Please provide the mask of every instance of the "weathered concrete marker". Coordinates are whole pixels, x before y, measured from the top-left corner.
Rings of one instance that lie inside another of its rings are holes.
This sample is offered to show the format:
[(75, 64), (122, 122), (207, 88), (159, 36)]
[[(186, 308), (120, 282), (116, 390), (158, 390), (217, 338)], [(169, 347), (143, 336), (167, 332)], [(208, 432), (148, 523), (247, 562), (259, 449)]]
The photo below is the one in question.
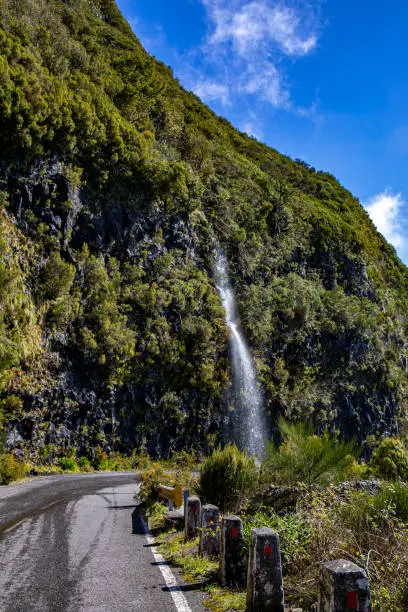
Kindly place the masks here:
[(250, 553), (248, 571), (247, 605), (246, 612), (284, 612), (284, 599), (282, 575), (282, 570), (279, 539), (278, 534), (273, 530), (269, 528), (251, 529)]
[(211, 556), (215, 556), (219, 555), (220, 549), (219, 511), (217, 507), (210, 504), (202, 505), (201, 518), (201, 529), (199, 547), (200, 554)]
[(243, 526), (242, 521), (238, 516), (231, 515), (222, 517), (221, 524), (221, 541), (220, 562), (219, 575), (222, 586), (237, 587), (246, 587), (246, 560), (243, 551)]
[(320, 594), (319, 601), (319, 612), (347, 612), (351, 611), (366, 612), (371, 612), (371, 601), (368, 580), (366, 572), (361, 568), (352, 562), (345, 560), (336, 560), (322, 564), (319, 579)]
[(198, 531), (200, 526), (201, 506), (201, 502), (199, 498), (195, 496), (192, 496), (187, 498), (185, 509), (185, 539), (188, 540), (195, 538), (198, 534)]

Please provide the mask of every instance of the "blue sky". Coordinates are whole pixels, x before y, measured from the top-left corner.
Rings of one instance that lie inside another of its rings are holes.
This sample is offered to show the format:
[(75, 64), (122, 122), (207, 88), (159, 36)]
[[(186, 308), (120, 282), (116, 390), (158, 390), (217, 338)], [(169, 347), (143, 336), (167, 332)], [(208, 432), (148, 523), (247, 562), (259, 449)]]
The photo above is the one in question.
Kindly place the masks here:
[(183, 86), (199, 95), (213, 110), (229, 119), (235, 126), (294, 158), (301, 158), (318, 169), (329, 171), (365, 205), (378, 228), (395, 247), (402, 260), (408, 264), (408, 71), (408, 3), (403, 0), (321, 0), (149, 0), (119, 0), (118, 5), (147, 50), (171, 67)]

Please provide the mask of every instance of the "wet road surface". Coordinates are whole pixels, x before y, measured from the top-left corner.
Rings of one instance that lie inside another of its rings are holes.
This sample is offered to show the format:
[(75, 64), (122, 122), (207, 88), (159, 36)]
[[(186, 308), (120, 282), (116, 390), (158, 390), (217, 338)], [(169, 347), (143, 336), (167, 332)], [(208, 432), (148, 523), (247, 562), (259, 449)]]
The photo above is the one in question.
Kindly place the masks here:
[[(139, 487), (135, 473), (68, 475), (36, 480), (32, 482), (0, 488), (0, 612), (75, 612), (79, 611), (108, 612), (142, 611), (147, 612), (193, 612), (205, 610), (202, 605), (203, 594), (193, 591), (154, 554), (150, 539), (145, 532), (145, 525), (134, 497)], [(175, 574), (179, 587), (174, 581)]]

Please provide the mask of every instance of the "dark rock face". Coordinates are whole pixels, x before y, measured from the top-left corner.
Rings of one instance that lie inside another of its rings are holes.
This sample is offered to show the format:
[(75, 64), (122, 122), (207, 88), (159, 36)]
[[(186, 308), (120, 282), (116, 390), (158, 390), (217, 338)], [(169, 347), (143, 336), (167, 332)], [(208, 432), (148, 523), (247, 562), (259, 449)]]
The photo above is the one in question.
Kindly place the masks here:
[[(20, 418), (10, 422), (7, 446), (16, 453), (29, 452), (34, 456), (53, 457), (67, 453), (74, 448), (80, 453), (92, 457), (98, 445), (108, 452), (115, 449), (125, 451), (144, 446), (152, 455), (159, 455), (183, 448), (207, 449), (208, 436), (218, 437), (223, 416), (219, 404), (215, 404), (213, 398), (197, 389), (186, 389), (179, 394), (180, 401), (176, 418), (169, 417), (163, 422), (163, 384), (154, 364), (151, 369), (151, 380), (133, 382), (129, 380), (110, 389), (86, 371), (82, 355), (72, 346), (72, 328), (64, 331), (45, 331), (44, 340), (55, 364), (51, 376), (35, 394), (23, 394), (24, 409)], [(64, 167), (57, 159), (49, 163), (39, 161), (28, 174), (3, 172), (0, 182), (8, 191), (10, 204), (6, 213), (25, 236), (37, 238), (39, 224), (45, 226), (51, 247), (45, 245), (42, 262), (51, 248), (59, 250), (65, 260), (75, 266), (77, 278), (83, 277), (82, 264), (77, 258), (78, 251), (85, 243), (91, 252), (104, 258), (115, 257), (121, 264), (146, 261), (145, 267), (153, 266), (157, 258), (177, 249), (187, 260), (195, 257), (195, 237), (189, 219), (178, 214), (167, 215), (153, 203), (145, 202), (142, 210), (123, 205), (119, 202), (109, 207), (91, 199), (91, 194), (73, 186), (64, 174)], [(155, 235), (161, 228), (163, 239), (156, 242)], [(176, 330), (180, 325), (181, 321), (177, 318), (172, 322)], [(33, 292), (36, 282), (33, 277)]]
[(255, 511), (260, 507), (266, 506), (271, 508), (277, 512), (286, 511), (295, 508), (302, 493), (301, 489), (299, 487), (289, 486), (269, 485), (260, 495), (258, 494), (250, 504), (250, 508)]
[[(8, 440), (9, 448), (21, 453), (23, 449), (50, 456), (68, 452), (72, 447), (91, 456), (98, 444), (108, 451), (115, 448), (125, 450), (146, 445), (149, 452), (156, 455), (187, 447), (206, 450), (209, 439), (218, 439), (224, 430), (226, 397), (215, 400), (199, 389), (186, 389), (180, 393), (177, 418), (168, 417), (163, 425), (163, 386), (152, 381), (161, 377), (152, 365), (151, 380), (133, 382), (129, 380), (111, 390), (88, 375), (82, 358), (72, 346), (72, 329), (45, 334), (47, 346), (59, 363), (50, 380), (38, 393), (24, 395), (24, 413), (19, 420), (11, 422)], [(154, 266), (156, 259), (168, 253), (178, 251), (201, 268), (205, 265), (208, 243), (201, 243), (194, 231), (188, 216), (164, 213), (162, 208), (141, 193), (137, 197), (138, 206), (122, 205), (120, 201), (105, 203), (98, 201), (92, 193), (73, 185), (66, 176), (63, 164), (55, 160), (38, 162), (27, 174), (2, 172), (1, 183), (8, 190), (10, 203), (6, 213), (25, 235), (36, 240), (39, 227), (46, 227), (49, 246), (45, 245), (42, 257), (47, 257), (50, 248), (57, 248), (65, 259), (75, 266), (77, 278), (83, 278), (83, 267), (76, 254), (87, 244), (90, 252), (105, 258), (115, 257), (121, 264), (144, 261), (144, 267)], [(394, 394), (380, 390), (367, 394), (366, 390), (337, 395), (331, 405), (330, 427), (341, 429), (347, 437), (357, 437), (361, 442), (369, 435), (389, 435), (395, 433), (399, 403)], [(287, 345), (284, 351), (286, 365), (297, 368), (299, 363), (321, 368), (323, 350), (328, 367), (342, 362), (360, 367), (370, 350), (367, 340), (349, 333), (342, 336), (307, 335), (302, 347)], [(364, 265), (351, 261), (319, 263), (316, 258), (302, 264), (301, 268), (306, 276), (313, 266), (326, 270), (324, 284), (331, 287), (330, 270), (337, 270), (335, 284), (343, 280), (352, 293), (375, 301)], [(265, 353), (272, 366), (282, 350), (281, 340), (277, 337)], [(177, 315), (170, 320), (174, 330), (180, 329), (183, 320)], [(279, 413), (282, 406), (273, 402), (271, 411)], [(318, 402), (315, 409), (316, 422), (321, 421)], [(157, 231), (162, 231), (162, 238), (157, 240)], [(34, 273), (32, 290), (36, 291)]]
[(2, 80), (0, 187), (0, 305), (0, 412), (10, 424), (9, 445), (17, 451), (39, 453), (48, 458), (72, 449), (89, 454), (115, 449), (128, 450), (143, 443), (155, 455), (192, 445), (199, 450), (209, 450), (220, 441), (235, 410), (229, 391), (231, 378), (225, 317), (212, 277), (214, 244), (220, 245), (227, 257), (243, 330), (252, 350), (263, 395), (269, 433), (275, 432), (278, 415), (312, 422), (316, 430), (339, 431), (363, 444), (369, 438), (394, 433), (407, 415), (408, 271), (375, 228), (360, 203), (332, 175), (290, 158), (240, 132), (180, 86), (170, 69), (146, 52), (112, 0), (78, 3), (60, 2), (58, 12), (49, 0), (21, 0), (0, 11)]

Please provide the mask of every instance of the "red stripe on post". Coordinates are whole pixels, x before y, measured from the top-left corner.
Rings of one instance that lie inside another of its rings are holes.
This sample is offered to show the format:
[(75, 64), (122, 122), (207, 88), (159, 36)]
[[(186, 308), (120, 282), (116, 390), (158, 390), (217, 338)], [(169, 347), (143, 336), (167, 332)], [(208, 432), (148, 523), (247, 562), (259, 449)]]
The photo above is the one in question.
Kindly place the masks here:
[(233, 527), (231, 530), (231, 533), (232, 539), (236, 539), (238, 536), (238, 532), (237, 528)]
[(357, 592), (348, 592), (348, 609), (350, 610), (357, 611), (358, 609), (358, 601)]
[(270, 558), (272, 554), (272, 549), (270, 545), (266, 545), (264, 549), (264, 554), (266, 558)]

